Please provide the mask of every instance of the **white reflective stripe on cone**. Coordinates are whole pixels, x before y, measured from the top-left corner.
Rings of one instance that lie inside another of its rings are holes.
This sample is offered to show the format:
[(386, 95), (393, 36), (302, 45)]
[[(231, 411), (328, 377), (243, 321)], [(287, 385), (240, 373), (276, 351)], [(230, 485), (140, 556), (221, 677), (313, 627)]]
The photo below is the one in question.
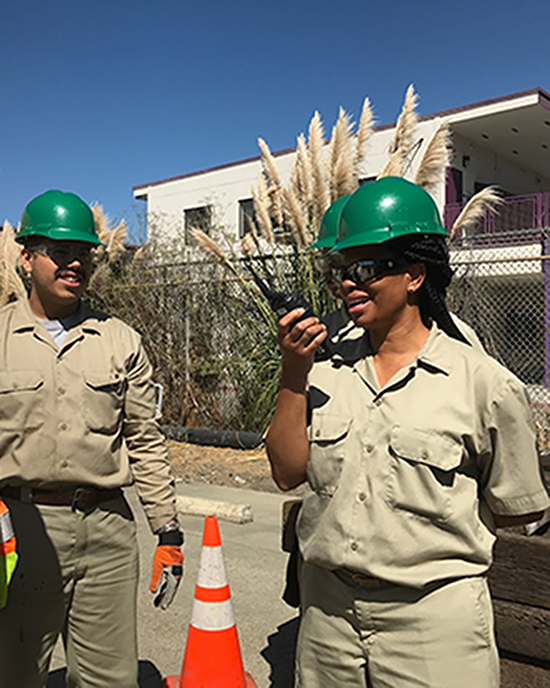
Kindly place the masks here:
[(219, 588), (227, 585), (227, 581), (222, 551), (220, 546), (214, 547), (203, 546), (201, 553), (198, 578), (197, 584), (201, 587), (208, 588)]
[(235, 621), (231, 601), (219, 602), (214, 603), (210, 602), (206, 603), (195, 599), (193, 605), (191, 624), (194, 628), (207, 631), (216, 631), (227, 630), (235, 625)]
[(6, 542), (14, 536), (14, 532), (11, 521), (10, 516), (8, 510), (0, 515), (0, 542)]

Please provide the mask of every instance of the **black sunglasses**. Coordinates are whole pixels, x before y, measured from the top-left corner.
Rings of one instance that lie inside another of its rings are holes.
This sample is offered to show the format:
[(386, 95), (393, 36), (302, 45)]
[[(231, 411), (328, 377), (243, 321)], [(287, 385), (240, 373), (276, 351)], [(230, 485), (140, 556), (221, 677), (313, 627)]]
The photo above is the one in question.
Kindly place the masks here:
[(359, 260), (347, 266), (340, 266), (334, 269), (333, 273), (335, 280), (340, 287), (346, 279), (358, 285), (365, 284), (371, 280), (395, 268), (403, 267), (411, 262), (401, 258), (392, 258), (390, 259)]

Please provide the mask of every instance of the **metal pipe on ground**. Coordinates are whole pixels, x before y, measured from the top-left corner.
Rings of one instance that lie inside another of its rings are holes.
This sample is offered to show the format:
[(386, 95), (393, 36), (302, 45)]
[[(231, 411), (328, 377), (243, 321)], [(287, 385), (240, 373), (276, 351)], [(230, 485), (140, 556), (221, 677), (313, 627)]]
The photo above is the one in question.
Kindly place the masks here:
[(189, 428), (181, 426), (171, 425), (162, 426), (162, 431), (167, 439), (194, 444), (209, 446), (225, 447), (239, 449), (253, 449), (258, 447), (263, 441), (263, 436), (253, 432), (226, 430), (216, 430), (200, 428)]

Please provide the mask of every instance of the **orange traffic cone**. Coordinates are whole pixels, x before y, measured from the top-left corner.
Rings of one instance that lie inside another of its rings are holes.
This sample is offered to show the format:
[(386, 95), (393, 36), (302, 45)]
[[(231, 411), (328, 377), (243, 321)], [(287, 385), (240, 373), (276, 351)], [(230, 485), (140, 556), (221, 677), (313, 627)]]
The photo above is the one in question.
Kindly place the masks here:
[(232, 606), (229, 587), (227, 583), (218, 524), (216, 516), (209, 516), (205, 519), (203, 535), (203, 546), (201, 554), (199, 572), (181, 676), (166, 677), (165, 682), (166, 688), (256, 688), (256, 684), (250, 675), (244, 671)]

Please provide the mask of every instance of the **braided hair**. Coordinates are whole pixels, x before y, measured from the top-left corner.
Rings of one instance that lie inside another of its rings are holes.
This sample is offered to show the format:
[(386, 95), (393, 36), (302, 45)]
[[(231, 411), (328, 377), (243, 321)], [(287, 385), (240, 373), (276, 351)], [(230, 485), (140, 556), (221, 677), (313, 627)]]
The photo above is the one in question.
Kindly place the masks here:
[(445, 237), (433, 234), (420, 234), (418, 235), (409, 235), (389, 241), (388, 245), (395, 256), (403, 257), (411, 263), (423, 263), (426, 268), (426, 277), (418, 293), (420, 312), (424, 324), (429, 327), (432, 320), (448, 335), (466, 344), (471, 345), (460, 331), (451, 316), (446, 303), (446, 292), (453, 275), (449, 262), (449, 251)]

